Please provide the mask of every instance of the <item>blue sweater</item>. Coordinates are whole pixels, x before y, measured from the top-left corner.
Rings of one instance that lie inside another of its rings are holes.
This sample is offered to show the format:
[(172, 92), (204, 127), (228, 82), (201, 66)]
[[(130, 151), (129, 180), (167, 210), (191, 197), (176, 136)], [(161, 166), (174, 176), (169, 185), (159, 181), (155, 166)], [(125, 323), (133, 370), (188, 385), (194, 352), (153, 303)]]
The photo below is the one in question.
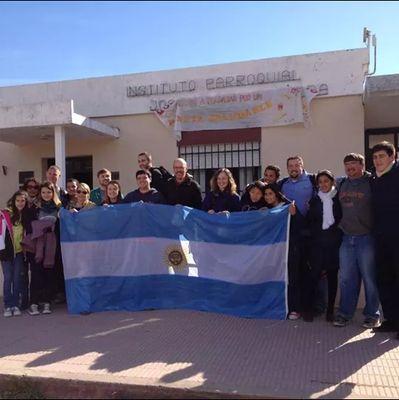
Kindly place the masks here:
[(294, 181), (289, 177), (283, 184), (281, 188), (282, 193), (291, 201), (295, 201), (295, 203), (298, 209), (303, 216), (306, 216), (309, 208), (309, 202), (314, 194), (314, 188), (312, 183), (310, 179), (310, 175), (306, 171), (297, 179), (299, 180)]

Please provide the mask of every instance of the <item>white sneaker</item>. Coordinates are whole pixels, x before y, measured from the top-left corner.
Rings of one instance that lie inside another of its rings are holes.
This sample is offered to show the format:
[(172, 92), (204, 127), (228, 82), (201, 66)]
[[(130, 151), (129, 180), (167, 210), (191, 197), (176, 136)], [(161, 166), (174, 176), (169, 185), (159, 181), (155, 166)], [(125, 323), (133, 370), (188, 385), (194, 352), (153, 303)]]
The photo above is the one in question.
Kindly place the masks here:
[(301, 317), (300, 313), (294, 311), (294, 312), (289, 313), (288, 318), (290, 320), (297, 320)]
[(9, 307), (5, 309), (4, 312), (4, 317), (12, 317), (13, 315), (12, 308)]
[(32, 316), (40, 315), (40, 313), (38, 309), (38, 305), (37, 304), (33, 304), (29, 307), (28, 312), (28, 313)]
[(44, 303), (43, 308), (42, 314), (51, 314), (52, 312), (50, 308), (50, 303)]
[(14, 307), (13, 310), (13, 315), (16, 316), (21, 316), (22, 314), (19, 308), (18, 307)]

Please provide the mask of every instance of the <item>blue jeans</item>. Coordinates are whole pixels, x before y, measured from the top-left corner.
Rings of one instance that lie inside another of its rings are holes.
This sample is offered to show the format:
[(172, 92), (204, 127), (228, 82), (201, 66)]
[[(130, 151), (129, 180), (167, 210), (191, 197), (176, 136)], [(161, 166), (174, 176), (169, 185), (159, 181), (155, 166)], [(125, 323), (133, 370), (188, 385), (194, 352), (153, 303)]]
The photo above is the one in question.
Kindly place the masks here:
[(19, 298), (21, 286), (22, 276), (23, 271), (24, 267), (24, 257), (22, 251), (16, 255), (13, 261), (2, 261), (2, 267), (4, 279), (3, 291), (4, 295), (4, 304), (5, 308), (14, 307), (16, 306), (19, 307)]
[(340, 292), (340, 302), (338, 314), (346, 319), (350, 320), (355, 312), (358, 301), (361, 283), (363, 281), (365, 291), (366, 303), (362, 314), (366, 317), (378, 318), (380, 314), (379, 309), (379, 298), (376, 279), (376, 269), (374, 245), (373, 238), (369, 235), (364, 235), (352, 236), (344, 234), (339, 254), (340, 260), (339, 282)]

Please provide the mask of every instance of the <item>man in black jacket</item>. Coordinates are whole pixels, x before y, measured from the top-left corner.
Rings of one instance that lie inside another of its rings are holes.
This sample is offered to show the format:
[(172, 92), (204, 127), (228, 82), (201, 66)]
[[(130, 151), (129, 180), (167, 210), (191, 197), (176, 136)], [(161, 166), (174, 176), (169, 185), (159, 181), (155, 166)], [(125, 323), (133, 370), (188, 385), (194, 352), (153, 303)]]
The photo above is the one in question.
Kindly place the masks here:
[(200, 185), (187, 174), (187, 164), (185, 160), (181, 158), (179, 158), (174, 161), (173, 166), (174, 176), (167, 182), (166, 189), (166, 197), (168, 205), (176, 205), (178, 204), (198, 209), (202, 209), (202, 197)]
[(397, 332), (397, 339), (399, 339), (399, 260), (398, 237), (399, 215), (399, 166), (396, 160), (396, 151), (394, 146), (390, 143), (384, 141), (374, 146), (372, 151), (375, 174), (371, 180), (372, 204), (374, 223), (374, 233), (376, 244), (377, 278), (381, 303), (385, 320), (379, 328), (374, 330), (377, 331), (387, 332), (392, 331)]
[(152, 155), (147, 152), (143, 152), (138, 155), (138, 165), (141, 170), (148, 171), (151, 175), (151, 187), (155, 189), (161, 193), (165, 196), (166, 192), (166, 188), (167, 180), (171, 178), (172, 176), (165, 168), (161, 167), (157, 168), (158, 167), (153, 167), (152, 162)]

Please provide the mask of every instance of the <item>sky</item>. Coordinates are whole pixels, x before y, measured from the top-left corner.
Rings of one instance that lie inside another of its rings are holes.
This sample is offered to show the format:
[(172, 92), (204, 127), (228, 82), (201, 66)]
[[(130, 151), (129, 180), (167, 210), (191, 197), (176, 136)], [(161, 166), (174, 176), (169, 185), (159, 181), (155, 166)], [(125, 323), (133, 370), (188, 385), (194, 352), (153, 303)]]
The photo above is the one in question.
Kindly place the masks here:
[(228, 2), (150, 2), (0, 2), (0, 86), (125, 74), (232, 62), (363, 47), (363, 27), (367, 28), (377, 35), (377, 66), (376, 75), (399, 73), (399, 2)]

